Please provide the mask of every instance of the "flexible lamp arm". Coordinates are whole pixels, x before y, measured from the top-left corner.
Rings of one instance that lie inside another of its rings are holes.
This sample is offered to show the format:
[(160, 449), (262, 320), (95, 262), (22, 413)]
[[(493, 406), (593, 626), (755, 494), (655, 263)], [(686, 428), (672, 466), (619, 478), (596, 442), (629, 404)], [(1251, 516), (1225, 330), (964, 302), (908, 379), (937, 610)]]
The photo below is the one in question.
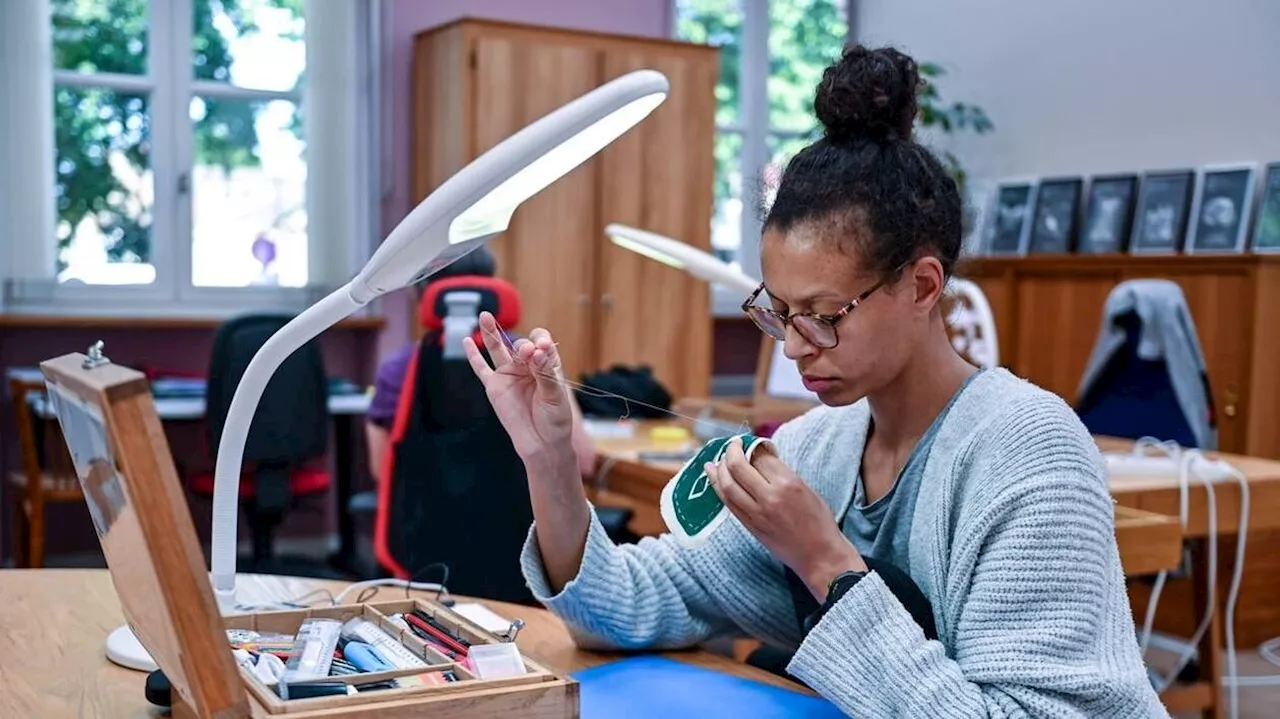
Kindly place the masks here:
[(244, 450), (252, 420), (267, 385), (283, 362), (298, 349), (334, 324), (349, 316), (364, 304), (353, 297), (352, 288), (348, 283), (298, 315), (268, 339), (251, 360), (234, 394), (221, 435), (216, 458), (213, 498), (211, 563), (213, 587), (221, 611), (228, 612), (235, 609), (236, 552), (238, 531), (238, 496)]
[(211, 568), (215, 595), (222, 612), (235, 612), (235, 584), (239, 486), (245, 443), (259, 401), (274, 372), (294, 351), (377, 296), (409, 286), (430, 276), (506, 229), (517, 206), (587, 160), (648, 115), (665, 99), (669, 86), (665, 76), (652, 70), (638, 70), (613, 80), (547, 114), (496, 145), (455, 174), (424, 199), (394, 228), (354, 279), (307, 310), (276, 332), (252, 358), (235, 392), (219, 444), (215, 470)]

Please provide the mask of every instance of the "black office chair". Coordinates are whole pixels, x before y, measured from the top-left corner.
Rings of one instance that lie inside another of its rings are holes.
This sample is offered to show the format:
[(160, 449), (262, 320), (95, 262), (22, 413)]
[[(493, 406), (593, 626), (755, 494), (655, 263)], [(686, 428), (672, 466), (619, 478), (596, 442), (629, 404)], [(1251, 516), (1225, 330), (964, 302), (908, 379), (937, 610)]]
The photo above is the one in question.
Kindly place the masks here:
[[(324, 562), (275, 557), (273, 535), (297, 496), (326, 494), (332, 482), (328, 470), (313, 464), (326, 456), (330, 426), (327, 374), (318, 345), (312, 340), (284, 361), (267, 385), (255, 413), (245, 444), (240, 492), (252, 532), (252, 562), (240, 565), (241, 570), (337, 578), (345, 576), (326, 568)], [(215, 336), (210, 361), (206, 398), (206, 427), (210, 454), (215, 457), (235, 391), (249, 363), (266, 341), (292, 318), (284, 314), (252, 314), (234, 318), (221, 325)], [(213, 495), (213, 474), (194, 475), (189, 485), (196, 494)]]
[[(1092, 434), (1137, 439), (1148, 436), (1173, 441), (1184, 447), (1198, 447), (1199, 443), (1190, 421), (1179, 403), (1167, 362), (1163, 359), (1145, 359), (1139, 356), (1138, 346), (1142, 325), (1136, 312), (1128, 312), (1115, 318), (1114, 325), (1124, 333), (1125, 341), (1110, 358), (1097, 378), (1078, 400), (1076, 412)], [(1212, 394), (1207, 375), (1202, 373), (1200, 379), (1208, 406), (1212, 408)], [(1210, 415), (1210, 427), (1216, 427), (1216, 419)]]

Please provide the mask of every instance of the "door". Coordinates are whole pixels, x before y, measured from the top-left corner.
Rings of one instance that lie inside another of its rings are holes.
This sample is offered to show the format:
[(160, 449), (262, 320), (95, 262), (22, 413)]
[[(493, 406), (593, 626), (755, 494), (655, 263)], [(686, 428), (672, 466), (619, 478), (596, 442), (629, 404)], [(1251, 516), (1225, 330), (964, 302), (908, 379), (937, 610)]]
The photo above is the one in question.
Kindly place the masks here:
[[(550, 329), (565, 365), (566, 378), (574, 379), (593, 362), (592, 303), (598, 227), (596, 188), (600, 180), (598, 164), (588, 161), (528, 200), (516, 210), (508, 230), (490, 244), (497, 259), (498, 275), (514, 283), (522, 296), (523, 318), (516, 330), (523, 334), (538, 326)], [(472, 157), (477, 156), (535, 120), (599, 86), (599, 52), (588, 48), (534, 42), (524, 38), (478, 37), (473, 47), (475, 64), (472, 80), (476, 145)]]
[(604, 54), (604, 81), (646, 67), (665, 74), (671, 90), (662, 106), (601, 153), (600, 215), (595, 235), (600, 248), (596, 301), (599, 307), (598, 334), (598, 365), (605, 368), (615, 363), (648, 364), (674, 398), (709, 395), (711, 355), (710, 285), (688, 274), (612, 244), (603, 233), (604, 226), (615, 221), (676, 239), (709, 251), (713, 196), (714, 88), (718, 71), (717, 55), (709, 51), (618, 48)]

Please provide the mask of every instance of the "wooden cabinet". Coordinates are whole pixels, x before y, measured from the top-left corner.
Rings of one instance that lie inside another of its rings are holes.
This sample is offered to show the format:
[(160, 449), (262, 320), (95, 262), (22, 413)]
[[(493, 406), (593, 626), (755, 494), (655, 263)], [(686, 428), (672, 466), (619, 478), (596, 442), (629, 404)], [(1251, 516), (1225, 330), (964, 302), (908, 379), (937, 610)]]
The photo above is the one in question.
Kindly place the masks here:
[(615, 364), (648, 364), (673, 396), (706, 396), (711, 374), (709, 287), (685, 273), (612, 245), (602, 230), (617, 221), (676, 238), (709, 250), (713, 195), (714, 89), (720, 67), (716, 49), (664, 40), (598, 34), (466, 19), (416, 36), (413, 79), (413, 194), (417, 202), (477, 156), (539, 117), (608, 81), (636, 69), (655, 69), (669, 78), (670, 94), (654, 113), (599, 154), (518, 208), (508, 231), (491, 243), (501, 276), (515, 283), (522, 295), (524, 320), (518, 332), (546, 326), (557, 340), (569, 377)]
[(1254, 255), (1214, 256), (1054, 256), (1015, 258), (976, 258), (966, 261), (959, 272), (978, 283), (986, 293), (997, 322), (1002, 365), (1074, 403), (1087, 360), (1098, 337), (1105, 299), (1120, 281), (1137, 278), (1165, 278), (1178, 283), (1184, 291), (1206, 359), (1219, 425), (1219, 448), (1224, 451), (1280, 459), (1280, 335), (1280, 256)]

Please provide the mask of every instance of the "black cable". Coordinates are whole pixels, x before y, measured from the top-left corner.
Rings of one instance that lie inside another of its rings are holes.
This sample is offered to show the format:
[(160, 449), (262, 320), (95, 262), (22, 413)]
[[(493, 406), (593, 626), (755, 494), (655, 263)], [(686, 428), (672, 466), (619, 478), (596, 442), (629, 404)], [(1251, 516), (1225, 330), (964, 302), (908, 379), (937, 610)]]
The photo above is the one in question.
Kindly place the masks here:
[[(441, 578), (439, 582), (440, 588), (436, 594), (435, 600), (445, 606), (452, 606), (453, 600), (442, 600), (441, 597), (447, 590), (447, 586), (449, 575), (449, 569), (448, 565), (442, 562), (434, 562), (426, 565), (416, 570), (410, 578), (410, 583), (416, 583), (422, 579), (423, 575), (438, 567), (441, 571)], [(406, 599), (411, 599), (410, 586), (406, 583)]]

